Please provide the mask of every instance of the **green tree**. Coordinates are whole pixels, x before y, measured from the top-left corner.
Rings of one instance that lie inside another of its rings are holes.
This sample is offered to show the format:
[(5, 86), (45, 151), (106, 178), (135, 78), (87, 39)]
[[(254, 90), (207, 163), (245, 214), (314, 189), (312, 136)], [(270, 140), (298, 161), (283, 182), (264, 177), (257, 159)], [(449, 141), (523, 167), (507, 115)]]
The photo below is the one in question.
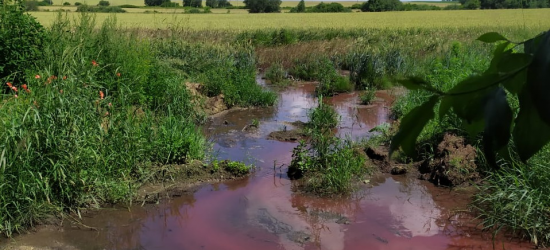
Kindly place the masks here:
[(110, 5), (109, 1), (101, 0), (100, 0), (98, 4), (98, 6), (110, 6)]
[(207, 7), (214, 8), (218, 8), (218, 4), (219, 4), (218, 0), (206, 0), (205, 6), (206, 5)]
[(393, 11), (397, 11), (401, 9), (402, 5), (401, 1), (397, 0), (369, 0), (362, 5), (361, 11), (366, 12), (374, 12)]
[[(147, 6), (159, 6), (167, 0), (144, 0), (144, 4)], [(75, 4), (76, 6), (76, 3)]]
[(201, 8), (202, 6), (202, 0), (183, 0), (184, 6), (187, 7)]
[(305, 12), (306, 8), (305, 9), (305, 4), (304, 0), (300, 0), (300, 1), (296, 7), (296, 12), (301, 13), (301, 12)]
[(251, 13), (265, 13), (280, 12), (280, 8), (281, 0), (244, 0), (245, 7), (250, 10), (248, 11)]
[(480, 0), (468, 0), (463, 4), (463, 8), (465, 9), (469, 9), (473, 10), (478, 9), (480, 8), (481, 4)]

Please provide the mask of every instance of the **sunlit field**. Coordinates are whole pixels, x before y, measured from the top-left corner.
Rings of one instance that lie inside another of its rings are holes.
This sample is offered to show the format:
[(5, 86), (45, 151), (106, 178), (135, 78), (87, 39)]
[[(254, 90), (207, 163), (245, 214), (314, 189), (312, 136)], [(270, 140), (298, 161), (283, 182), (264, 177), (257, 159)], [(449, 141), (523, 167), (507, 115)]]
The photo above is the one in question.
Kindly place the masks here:
[[(318, 13), (294, 14), (286, 13), (264, 14), (196, 14), (144, 13), (125, 13), (116, 15), (118, 21), (122, 26), (132, 28), (164, 28), (176, 25), (196, 30), (252, 30), (272, 28), (329, 28), (338, 29), (371, 28), (397, 29), (412, 28), (471, 28), (480, 27), (505, 29), (527, 27), (531, 29), (544, 30), (550, 28), (550, 9), (530, 9), (526, 10), (493, 10), (451, 11), (436, 11), (365, 13)], [(55, 19), (57, 13), (53, 12), (31, 12), (43, 25), (49, 26)], [(112, 14), (97, 13), (97, 20), (100, 22)], [(76, 17), (78, 13), (68, 12), (69, 17)]]

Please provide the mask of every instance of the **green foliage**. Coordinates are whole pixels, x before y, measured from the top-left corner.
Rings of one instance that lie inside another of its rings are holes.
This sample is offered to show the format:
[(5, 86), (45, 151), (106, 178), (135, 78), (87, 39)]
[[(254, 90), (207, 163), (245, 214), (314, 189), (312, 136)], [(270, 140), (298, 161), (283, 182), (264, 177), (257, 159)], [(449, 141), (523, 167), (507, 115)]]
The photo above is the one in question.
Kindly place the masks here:
[(267, 79), (273, 84), (281, 86), (285, 86), (290, 84), (291, 83), (289, 79), (287, 79), (287, 73), (282, 64), (280, 63), (274, 63), (266, 70), (265, 77)]
[(336, 128), (339, 118), (337, 113), (332, 106), (323, 103), (323, 98), (321, 95), (319, 98), (319, 103), (317, 107), (311, 110), (308, 114), (309, 120), (308, 127), (314, 130), (323, 132), (324, 133), (331, 129)]
[(484, 228), (489, 230), (510, 232), (521, 237), (525, 237), (531, 240), (535, 244), (544, 247), (550, 243), (550, 219), (548, 215), (550, 204), (550, 200), (547, 195), (550, 190), (547, 184), (550, 180), (550, 176), (547, 170), (549, 148), (547, 146), (543, 151), (533, 157), (532, 163), (528, 164), (517, 162), (511, 164), (505, 163), (501, 166), (501, 170), (495, 172), (489, 173), (484, 184), (479, 187), (479, 191), (474, 198), (473, 207), (483, 220), (483, 224)]
[(296, 7), (296, 11), (297, 13), (301, 13), (305, 12), (306, 9), (304, 0), (300, 0), (300, 1)]
[(120, 8), (140, 8), (139, 6), (127, 4), (123, 4), (125, 5), (119, 5)]
[[(546, 32), (527, 41), (511, 46), (513, 43), (497, 33), (489, 33), (482, 36), (478, 40), (489, 43), (502, 42), (497, 45), (493, 54), (493, 58), (487, 70), (481, 74), (469, 77), (457, 84), (447, 91), (442, 91), (433, 87), (427, 82), (417, 78), (405, 80), (401, 82), (407, 88), (413, 90), (423, 89), (434, 94), (429, 101), (414, 109), (404, 117), (398, 133), (392, 141), (392, 150), (402, 147), (406, 153), (413, 154), (416, 138), (427, 123), (435, 115), (425, 115), (433, 113), (435, 105), (441, 100), (438, 113), (440, 118), (450, 114), (449, 110), (463, 121), (465, 128), (473, 135), (483, 132), (484, 151), (488, 162), (496, 167), (496, 153), (505, 150), (512, 132), (513, 140), (521, 160), (526, 161), (545, 146), (550, 139), (550, 116), (547, 109), (548, 105), (548, 89), (550, 62), (550, 32)], [(516, 117), (508, 102), (507, 94), (517, 95), (519, 100), (519, 111)], [(521, 45), (525, 48), (523, 52), (517, 52), (514, 48)], [(418, 117), (424, 117), (419, 122)]]
[(179, 3), (175, 3), (170, 1), (166, 1), (164, 2), (159, 6), (161, 7), (170, 8), (179, 7)]
[(75, 6), (79, 6), (83, 4), (80, 2), (75, 2), (74, 6), (75, 4)]
[(167, 1), (169, 2), (169, 0), (144, 0), (145, 7), (146, 6), (159, 6), (163, 4), (163, 3)]
[(466, 9), (479, 9), (481, 7), (481, 3), (480, 0), (468, 0), (463, 4), (463, 8)]
[(336, 2), (326, 3), (322, 2), (308, 9), (307, 12), (317, 13), (321, 13), (340, 12), (351, 12), (351, 9), (347, 8), (346, 8), (341, 4)]
[(206, 6), (212, 8), (224, 8), (232, 6), (227, 0), (206, 0)]
[(126, 11), (120, 7), (118, 6), (90, 6), (83, 4), (85, 5), (79, 5), (77, 8), (76, 12), (80, 12), (105, 13), (125, 13)]
[(365, 88), (365, 90), (360, 94), (360, 98), (361, 104), (365, 105), (369, 105), (374, 100), (376, 96), (376, 92), (375, 89), (371, 88)]
[(25, 13), (21, 2), (17, 2), (13, 5), (3, 2), (4, 7), (0, 11), (0, 79), (7, 81), (11, 81), (18, 85), (23, 83), (23, 79), (27, 69), (33, 66), (34, 62), (42, 57), (42, 49), (46, 38), (44, 29), (36, 19), (30, 15)]
[(65, 2), (64, 1), (63, 6), (70, 6), (71, 4), (69, 2)]
[(183, 3), (184, 5), (182, 6), (189, 7), (198, 8), (202, 8), (202, 1), (200, 0), (184, 0)]
[(397, 11), (401, 9), (403, 4), (398, 0), (369, 0), (362, 5), (361, 11), (366, 12), (376, 12), (393, 11)]
[[(530, 8), (549, 8), (550, 4), (547, 0), (480, 0), (480, 7), (483, 9), (509, 9)], [(461, 4), (463, 4), (466, 9), (467, 0), (460, 0)]]
[(105, 0), (100, 0), (98, 4), (96, 5), (99, 6), (110, 6), (110, 2)]
[(244, 0), (243, 2), (250, 13), (267, 13), (280, 12), (280, 8), (281, 0)]
[(36, 1), (26, 1), (24, 2), (25, 6), (25, 10), (28, 11), (39, 11), (39, 3)]
[(417, 4), (405, 3), (407, 4), (403, 4), (401, 8), (398, 10), (405, 11), (418, 11), (437, 10), (441, 10), (442, 8), (437, 6), (425, 4)]

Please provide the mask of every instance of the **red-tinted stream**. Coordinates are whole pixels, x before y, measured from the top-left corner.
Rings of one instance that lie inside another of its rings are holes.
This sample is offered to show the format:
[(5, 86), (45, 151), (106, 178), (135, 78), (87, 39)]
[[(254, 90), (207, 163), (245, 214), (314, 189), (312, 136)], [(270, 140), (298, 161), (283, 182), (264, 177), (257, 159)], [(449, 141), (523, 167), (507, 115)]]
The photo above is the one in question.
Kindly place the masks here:
[[(296, 249), (350, 250), (381, 249), (493, 249), (493, 245), (498, 249), (530, 249), (532, 245), (501, 237), (493, 242), (490, 233), (480, 233), (466, 215), (459, 213), (468, 203), (468, 195), (443, 188), (438, 188), (413, 176), (401, 176), (379, 175), (374, 177), (350, 198), (319, 198), (292, 192), (292, 182), (286, 177), (286, 166), (290, 161), (294, 143), (273, 141), (265, 139), (271, 131), (293, 128), (289, 123), (298, 120), (307, 122), (307, 110), (317, 105), (312, 93), (316, 85), (303, 84), (281, 92), (277, 107), (237, 111), (216, 118), (204, 129), (214, 143), (214, 156), (220, 159), (242, 160), (257, 165), (256, 173), (245, 179), (204, 186), (196, 192), (156, 205), (136, 206), (129, 209), (108, 209), (89, 215), (83, 215), (85, 225), (96, 227), (99, 231), (86, 230), (67, 221), (62, 229), (44, 229), (32, 234), (16, 237), (16, 245), (53, 249), (181, 249), (189, 250)], [(389, 92), (379, 92), (373, 106), (359, 106), (357, 93), (339, 95), (325, 100), (334, 105), (342, 117), (339, 129), (339, 135), (360, 138), (370, 136), (369, 130), (387, 121), (391, 97)], [(259, 129), (253, 133), (241, 131), (256, 118), (260, 123)]]

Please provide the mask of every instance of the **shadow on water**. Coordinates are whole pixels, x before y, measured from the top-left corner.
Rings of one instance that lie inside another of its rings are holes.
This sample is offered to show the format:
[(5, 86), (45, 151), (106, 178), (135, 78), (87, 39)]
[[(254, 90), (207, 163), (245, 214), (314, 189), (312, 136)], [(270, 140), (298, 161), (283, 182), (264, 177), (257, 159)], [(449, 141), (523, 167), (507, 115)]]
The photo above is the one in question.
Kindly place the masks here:
[[(285, 164), (289, 164), (294, 143), (266, 140), (267, 135), (272, 131), (280, 129), (295, 121), (307, 122), (307, 111), (318, 104), (312, 94), (316, 85), (306, 83), (281, 92), (277, 107), (234, 111), (215, 118), (205, 126), (205, 132), (214, 144), (215, 156), (221, 159), (243, 160), (256, 165), (258, 170), (251, 176), (244, 179), (209, 185), (157, 205), (135, 206), (128, 209), (107, 209), (83, 215), (83, 225), (97, 227), (98, 231), (88, 230), (76, 224), (67, 222), (60, 228), (54, 227), (16, 238), (24, 246), (46, 246), (56, 249), (234, 249), (321, 249), (325, 250), (362, 249), (492, 249), (491, 235), (478, 232), (468, 217), (456, 212), (468, 205), (469, 194), (435, 187), (412, 176), (377, 175), (351, 197), (329, 199), (304, 195), (292, 191), (291, 182), (286, 176)], [(359, 106), (357, 93), (344, 94), (325, 100), (335, 106), (342, 118), (338, 130), (340, 136), (349, 135), (354, 139), (369, 136), (369, 130), (387, 120), (391, 98), (387, 92), (379, 92), (377, 101), (371, 106)], [(497, 241), (498, 249), (524, 249), (532, 246), (508, 241)], [(256, 130), (242, 130), (254, 120), (258, 120), (260, 125)]]

